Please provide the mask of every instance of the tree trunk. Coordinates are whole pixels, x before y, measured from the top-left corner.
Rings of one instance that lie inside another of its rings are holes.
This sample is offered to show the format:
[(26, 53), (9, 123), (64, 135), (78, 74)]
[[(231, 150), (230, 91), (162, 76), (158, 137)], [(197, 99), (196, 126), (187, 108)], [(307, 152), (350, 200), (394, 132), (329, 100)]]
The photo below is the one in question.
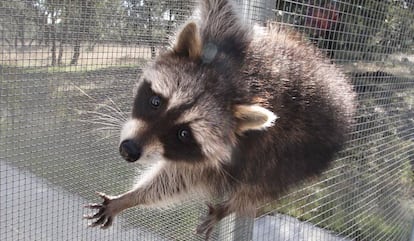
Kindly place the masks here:
[(63, 61), (62, 63), (63, 54), (63, 50), (64, 44), (62, 40), (61, 39), (59, 46), (59, 52), (57, 61), (58, 65), (62, 65)]
[(89, 36), (88, 35), (93, 22), (91, 20), (95, 15), (94, 6), (94, 2), (92, 1), (83, 0), (80, 2), (81, 12), (80, 19), (79, 23), (78, 30), (76, 33), (73, 48), (74, 46), (74, 51), (70, 64), (75, 66), (78, 62), (80, 56), (81, 44), (82, 40), (87, 40)]
[(24, 20), (24, 16), (20, 16), (18, 22), (18, 35), (20, 40), (21, 46), (21, 47), (25, 47), (25, 33), (24, 26), (25, 28)]
[(67, 42), (67, 37), (69, 36), (68, 31), (68, 27), (66, 23), (68, 14), (67, 14), (62, 18), (62, 22), (61, 23), (63, 26), (59, 34), (59, 48), (58, 61), (57, 59), (58, 65), (62, 65), (63, 63), (62, 58), (63, 60), (63, 57), (64, 47)]
[(74, 51), (70, 64), (72, 65), (76, 65), (78, 62), (80, 56), (80, 52), (81, 42), (78, 38), (77, 40), (76, 38), (74, 46)]
[(52, 42), (52, 46), (51, 50), (52, 56), (52, 60), (51, 65), (54, 66), (55, 66), (57, 61), (56, 60), (56, 41), (53, 37)]
[(6, 42), (8, 45), (10, 49), (12, 47), (12, 43), (6, 36), (5, 38), (6, 34), (5, 36), (6, 31), (3, 29), (1, 31), (1, 38), (2, 42)]
[(51, 50), (52, 56), (52, 60), (51, 65), (54, 66), (56, 65), (56, 28), (55, 24), (56, 20), (54, 14), (55, 12), (53, 11), (52, 13), (53, 15), (51, 19), (52, 22), (51, 27), (51, 40), (52, 46)]
[(27, 46), (30, 47), (31, 47), (34, 42), (35, 42), (35, 38), (33, 36)]

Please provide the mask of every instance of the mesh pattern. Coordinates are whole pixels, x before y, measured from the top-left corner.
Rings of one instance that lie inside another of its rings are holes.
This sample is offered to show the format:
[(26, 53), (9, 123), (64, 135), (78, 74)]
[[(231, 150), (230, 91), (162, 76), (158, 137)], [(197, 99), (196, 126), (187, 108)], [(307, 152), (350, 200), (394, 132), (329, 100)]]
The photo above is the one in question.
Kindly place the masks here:
[[(82, 218), (84, 204), (96, 201), (95, 191), (117, 194), (129, 189), (142, 170), (120, 160), (118, 153), (118, 137), (121, 124), (127, 118), (132, 100), (131, 87), (139, 76), (143, 67), (169, 42), (169, 37), (191, 14), (195, 2), (174, 0), (162, 1), (145, 0), (141, 1), (43, 0), (0, 1), (0, 240), (204, 240), (193, 232), (200, 216), (207, 212), (202, 200), (195, 197), (171, 209), (159, 210), (134, 208), (123, 213), (109, 230), (90, 229)], [(304, 183), (280, 199), (259, 207), (259, 215), (255, 220), (230, 217), (222, 221), (213, 235), (214, 240), (408, 240), (411, 232), (413, 211), (414, 115), (412, 110), (414, 91), (414, 2), (401, 0), (387, 1), (272, 0), (238, 1), (240, 13), (250, 22), (261, 24), (274, 20), (300, 31), (349, 74), (358, 96), (358, 114), (347, 149), (342, 151), (330, 169), (315, 181)]]

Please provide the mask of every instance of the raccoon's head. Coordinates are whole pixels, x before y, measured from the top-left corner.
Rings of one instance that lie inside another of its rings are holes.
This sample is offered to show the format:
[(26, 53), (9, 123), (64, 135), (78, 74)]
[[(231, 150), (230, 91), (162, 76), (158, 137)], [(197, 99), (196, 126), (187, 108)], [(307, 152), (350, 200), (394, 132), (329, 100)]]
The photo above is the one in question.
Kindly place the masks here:
[[(237, 93), (233, 79), (238, 77), (237, 69), (232, 69), (231, 59), (240, 54), (237, 49), (246, 42), (224, 32), (213, 33), (212, 29), (203, 26), (199, 27), (191, 21), (180, 32), (172, 49), (160, 55), (156, 60), (145, 69), (136, 89), (131, 119), (126, 122), (121, 132), (120, 151), (123, 158), (131, 162), (139, 160), (147, 161), (160, 160), (191, 163), (204, 163), (215, 166), (230, 159), (233, 148), (237, 143), (237, 136), (248, 130), (268, 128), (277, 117), (270, 111), (257, 105), (238, 103)], [(206, 18), (214, 22), (215, 11), (221, 11), (211, 5), (216, 0), (210, 0), (210, 5), (204, 7), (213, 9)], [(233, 57), (226, 46), (231, 43), (238, 46), (232, 46), (237, 52)], [(240, 32), (240, 37), (247, 34)]]

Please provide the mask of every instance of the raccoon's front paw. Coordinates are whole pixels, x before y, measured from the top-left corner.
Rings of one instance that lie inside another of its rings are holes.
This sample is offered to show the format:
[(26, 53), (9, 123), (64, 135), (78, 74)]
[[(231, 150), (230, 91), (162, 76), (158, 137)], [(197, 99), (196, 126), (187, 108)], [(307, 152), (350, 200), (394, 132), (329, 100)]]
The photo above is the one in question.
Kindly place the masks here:
[(93, 219), (97, 219), (88, 226), (93, 227), (99, 226), (99, 224), (102, 229), (105, 229), (111, 226), (113, 222), (114, 218), (122, 209), (120, 209), (119, 200), (115, 197), (109, 196), (103, 193), (97, 192), (97, 196), (98, 194), (103, 200), (102, 204), (94, 203), (86, 205), (85, 204), (85, 208), (93, 209), (97, 209), (98, 210), (95, 214), (89, 215), (85, 215), (84, 218), (92, 220)]
[(199, 224), (196, 230), (197, 234), (204, 234), (205, 232), (205, 240), (208, 241), (215, 225), (221, 220), (221, 216), (219, 212), (219, 208), (213, 206), (212, 204), (206, 203), (209, 209), (207, 216), (203, 217), (202, 221), (200, 225)]

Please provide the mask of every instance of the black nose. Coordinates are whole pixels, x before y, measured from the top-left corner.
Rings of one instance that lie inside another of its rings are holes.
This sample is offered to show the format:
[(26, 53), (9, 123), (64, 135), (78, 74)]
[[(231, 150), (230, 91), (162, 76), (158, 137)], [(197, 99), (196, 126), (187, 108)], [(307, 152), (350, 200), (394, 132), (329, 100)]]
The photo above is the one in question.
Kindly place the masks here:
[(137, 145), (133, 140), (126, 140), (122, 142), (121, 143), (119, 149), (121, 155), (125, 160), (129, 162), (133, 162), (137, 161), (140, 157), (142, 152), (142, 148)]

